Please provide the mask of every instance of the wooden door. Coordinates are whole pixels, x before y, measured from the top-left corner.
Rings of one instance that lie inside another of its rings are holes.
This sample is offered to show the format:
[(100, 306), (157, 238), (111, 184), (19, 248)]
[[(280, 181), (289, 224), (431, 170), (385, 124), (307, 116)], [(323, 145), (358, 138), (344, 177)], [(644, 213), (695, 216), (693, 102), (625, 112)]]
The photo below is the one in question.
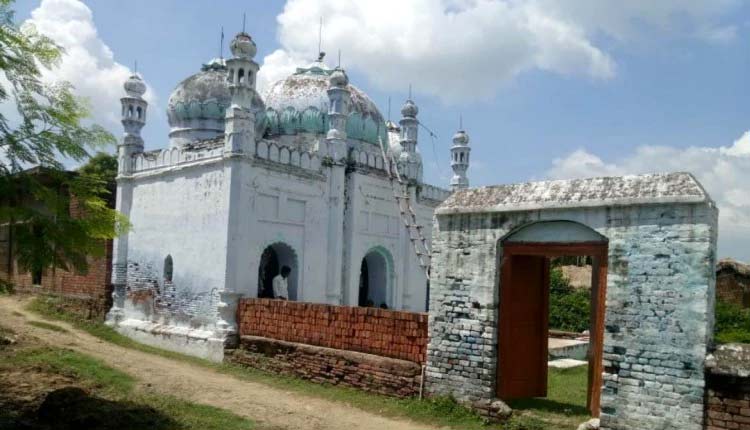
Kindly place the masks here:
[(511, 255), (504, 256), (501, 290), (498, 389), (498, 396), (502, 399), (537, 397), (545, 397), (547, 393), (549, 271), (549, 261), (545, 256)]

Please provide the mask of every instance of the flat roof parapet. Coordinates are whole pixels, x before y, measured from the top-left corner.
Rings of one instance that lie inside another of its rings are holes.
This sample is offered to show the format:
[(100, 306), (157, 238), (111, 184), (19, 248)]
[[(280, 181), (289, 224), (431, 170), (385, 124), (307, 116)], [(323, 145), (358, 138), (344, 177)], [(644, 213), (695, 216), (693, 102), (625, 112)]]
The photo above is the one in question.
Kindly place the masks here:
[(455, 192), (436, 209), (438, 215), (466, 213), (493, 212), (512, 212), (551, 209), (641, 205), (675, 203), (713, 203), (703, 187), (692, 174), (684, 172), (665, 173), (565, 180), (556, 180), (472, 188)]

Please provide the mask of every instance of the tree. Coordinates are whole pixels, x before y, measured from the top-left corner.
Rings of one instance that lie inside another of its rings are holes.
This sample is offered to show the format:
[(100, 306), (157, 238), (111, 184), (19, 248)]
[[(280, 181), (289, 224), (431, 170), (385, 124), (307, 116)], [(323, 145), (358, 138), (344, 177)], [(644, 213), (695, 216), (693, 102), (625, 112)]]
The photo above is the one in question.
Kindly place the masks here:
[(42, 81), (42, 68), (52, 68), (58, 65), (63, 52), (52, 40), (38, 33), (32, 26), (26, 25), (20, 28), (14, 23), (13, 0), (0, 0), (0, 129), (0, 225), (9, 229), (9, 242), (20, 269), (35, 273), (49, 267), (86, 272), (87, 266), (86, 255), (101, 256), (105, 250), (101, 240), (113, 238), (128, 228), (127, 220), (107, 204), (107, 197), (112, 193), (108, 187), (111, 161), (93, 163), (76, 174), (64, 170), (63, 160), (80, 163), (90, 157), (90, 151), (115, 142), (114, 137), (99, 125), (83, 125), (89, 116), (87, 102), (74, 96), (72, 86), (67, 82), (48, 84)]

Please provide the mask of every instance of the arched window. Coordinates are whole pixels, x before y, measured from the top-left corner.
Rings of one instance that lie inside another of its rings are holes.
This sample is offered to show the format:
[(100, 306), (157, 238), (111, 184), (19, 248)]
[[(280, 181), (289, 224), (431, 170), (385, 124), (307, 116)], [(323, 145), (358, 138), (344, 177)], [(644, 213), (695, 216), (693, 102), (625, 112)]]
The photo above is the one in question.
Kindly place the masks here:
[(136, 110), (138, 119), (142, 119), (143, 115), (143, 111), (141, 107), (139, 105)]
[(240, 84), (244, 83), (245, 78), (243, 69), (238, 69), (237, 83)]
[(464, 160), (464, 154), (462, 151), (460, 154), (460, 162), (463, 162)]
[(165, 282), (172, 282), (173, 276), (173, 259), (171, 255), (167, 255), (165, 258), (164, 262), (163, 273), (163, 278)]
[(132, 105), (130, 105), (128, 109), (128, 118), (132, 118), (134, 113), (134, 110)]

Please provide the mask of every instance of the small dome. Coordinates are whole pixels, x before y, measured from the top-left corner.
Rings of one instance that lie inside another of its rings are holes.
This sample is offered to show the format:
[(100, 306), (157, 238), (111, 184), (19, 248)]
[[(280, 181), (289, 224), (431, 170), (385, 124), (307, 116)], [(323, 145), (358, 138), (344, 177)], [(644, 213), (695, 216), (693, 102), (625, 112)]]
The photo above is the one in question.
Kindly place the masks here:
[(244, 32), (242, 32), (237, 34), (230, 44), (230, 49), (233, 56), (238, 57), (254, 58), (257, 52), (257, 47), (255, 43), (250, 36), (250, 35)]
[[(170, 126), (170, 137), (173, 143), (178, 146), (191, 141), (214, 138), (224, 132), (224, 120), (227, 108), (231, 105), (231, 95), (227, 78), (227, 69), (222, 59), (213, 59), (202, 67), (200, 72), (188, 77), (177, 85), (170, 96), (167, 108), (168, 121)], [(264, 103), (256, 93), (251, 105), (257, 109), (264, 109)]]
[(136, 74), (132, 74), (128, 79), (123, 85), (126, 92), (128, 96), (136, 98), (140, 98), (145, 94), (146, 90), (146, 86), (142, 79)]
[(416, 117), (419, 111), (417, 105), (410, 99), (408, 99), (403, 106), (401, 110), (402, 116), (407, 117)]
[[(327, 92), (337, 72), (321, 62), (315, 62), (306, 68), (299, 68), (296, 73), (271, 85), (264, 95), (268, 132), (272, 135), (291, 135), (302, 132), (326, 134), (328, 130), (329, 97)], [(386, 146), (388, 139), (384, 119), (374, 103), (365, 93), (348, 83), (347, 88), (350, 92), (349, 115), (346, 128), (347, 138), (359, 140), (374, 144), (381, 142)]]
[(340, 87), (347, 86), (349, 82), (348, 77), (344, 71), (340, 68), (336, 68), (331, 75), (330, 82), (332, 86)]
[(460, 129), (453, 137), (453, 142), (455, 146), (467, 146), (469, 142), (469, 138), (468, 134), (464, 131)]

